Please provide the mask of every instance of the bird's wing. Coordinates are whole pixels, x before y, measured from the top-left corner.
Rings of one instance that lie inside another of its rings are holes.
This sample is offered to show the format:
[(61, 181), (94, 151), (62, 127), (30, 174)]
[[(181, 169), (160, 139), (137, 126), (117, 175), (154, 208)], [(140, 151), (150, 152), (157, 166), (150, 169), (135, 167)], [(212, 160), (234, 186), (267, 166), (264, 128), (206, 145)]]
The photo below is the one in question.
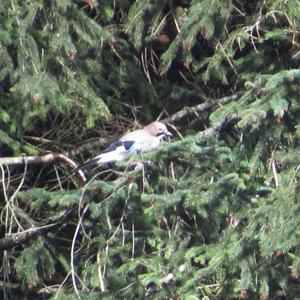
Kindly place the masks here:
[(154, 137), (144, 130), (140, 129), (141, 130), (136, 130), (127, 134), (120, 139), (120, 142), (122, 142), (126, 148), (127, 151), (132, 152), (136, 152), (149, 150), (158, 146), (159, 144), (159, 140), (155, 137)]
[(135, 130), (126, 134), (127, 135), (122, 136), (119, 141), (135, 141), (143, 137), (144, 135), (145, 137), (145, 131), (142, 129), (137, 129), (139, 130)]
[(129, 150), (130, 148), (134, 143), (134, 141), (127, 140), (125, 141), (120, 140), (118, 141), (113, 143), (102, 152), (102, 153), (106, 153), (114, 151), (118, 149), (121, 150), (121, 149), (125, 151)]

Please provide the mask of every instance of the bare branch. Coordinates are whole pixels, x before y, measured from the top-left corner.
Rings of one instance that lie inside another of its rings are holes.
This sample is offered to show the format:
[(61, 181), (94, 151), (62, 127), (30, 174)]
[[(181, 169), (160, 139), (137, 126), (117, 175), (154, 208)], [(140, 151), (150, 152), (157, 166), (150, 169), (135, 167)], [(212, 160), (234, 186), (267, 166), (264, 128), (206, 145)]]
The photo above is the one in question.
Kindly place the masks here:
[[(58, 161), (61, 161), (68, 165), (73, 169), (76, 169), (78, 166), (75, 162), (65, 155), (64, 154), (56, 153), (51, 153), (46, 155), (38, 156), (30, 156), (10, 157), (4, 157), (0, 158), (0, 165), (19, 165), (40, 164), (47, 164), (54, 163)], [(83, 182), (87, 181), (85, 176), (82, 170), (77, 169), (77, 172), (81, 178)]]
[(169, 123), (177, 121), (183, 118), (193, 114), (197, 115), (199, 113), (197, 112), (202, 112), (206, 111), (216, 105), (223, 105), (235, 100), (241, 96), (242, 92), (238, 92), (238, 93), (215, 100), (205, 102), (192, 107), (186, 107), (169, 117), (162, 120), (161, 121), (165, 123)]

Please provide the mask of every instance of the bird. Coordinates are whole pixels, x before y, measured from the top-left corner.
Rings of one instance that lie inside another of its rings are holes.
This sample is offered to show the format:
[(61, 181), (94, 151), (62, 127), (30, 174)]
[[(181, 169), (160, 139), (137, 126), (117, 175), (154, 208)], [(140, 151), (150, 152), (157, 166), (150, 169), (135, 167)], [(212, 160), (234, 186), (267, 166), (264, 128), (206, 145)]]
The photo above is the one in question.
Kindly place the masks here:
[(173, 137), (172, 133), (168, 131), (166, 125), (158, 121), (154, 121), (143, 128), (135, 130), (124, 135), (120, 139), (113, 143), (100, 154), (78, 167), (78, 169), (82, 169), (94, 167), (99, 165), (106, 164), (112, 165), (116, 162), (124, 160), (130, 156), (130, 155), (147, 151), (157, 148), (163, 141), (166, 137), (170, 138)]

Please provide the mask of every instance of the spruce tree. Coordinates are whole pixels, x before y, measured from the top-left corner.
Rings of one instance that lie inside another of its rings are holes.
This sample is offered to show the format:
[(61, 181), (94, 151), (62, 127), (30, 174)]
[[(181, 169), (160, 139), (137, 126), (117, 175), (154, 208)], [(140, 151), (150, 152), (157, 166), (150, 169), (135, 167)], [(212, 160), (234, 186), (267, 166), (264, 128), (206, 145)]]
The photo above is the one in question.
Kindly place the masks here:
[[(2, 0), (0, 4), (0, 137), (2, 186), (1, 191), (1, 294), (5, 300), (24, 295), (38, 299), (246, 299), (295, 299), (300, 296), (299, 281), (300, 260), (299, 251), (299, 137), (299, 39), (300, 1), (211, 1), (205, 0), (183, 1), (71, 1), (30, 1)], [(90, 171), (88, 182), (82, 184), (75, 172), (61, 162), (31, 164), (27, 156), (63, 155), (73, 161), (81, 162), (102, 151), (108, 143), (128, 129), (134, 129), (159, 117), (166, 122), (177, 138), (156, 150), (117, 164), (112, 170), (107, 165)], [(8, 156), (21, 157), (18, 164), (5, 165)]]

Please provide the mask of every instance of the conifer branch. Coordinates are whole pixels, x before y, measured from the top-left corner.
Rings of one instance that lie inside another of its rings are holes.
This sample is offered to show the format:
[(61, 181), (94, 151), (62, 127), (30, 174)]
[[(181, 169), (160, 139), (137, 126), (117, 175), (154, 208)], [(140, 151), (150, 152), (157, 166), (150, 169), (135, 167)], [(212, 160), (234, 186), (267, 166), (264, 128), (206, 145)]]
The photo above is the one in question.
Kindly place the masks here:
[(29, 240), (29, 239), (33, 237), (39, 232), (47, 228), (49, 228), (54, 226), (57, 224), (48, 224), (50, 225), (46, 225), (39, 227), (33, 227), (28, 229), (21, 232), (12, 234), (5, 237), (0, 240), (0, 250), (6, 250), (18, 245), (22, 244)]
[(3, 288), (8, 289), (18, 289), (22, 286), (21, 285), (17, 283), (7, 282), (0, 280), (0, 288), (3, 289)]
[(49, 219), (39, 223), (38, 226), (33, 226), (30, 228), (26, 230), (24, 230), (20, 232), (11, 234), (1, 239), (0, 240), (0, 251), (6, 250), (11, 248), (22, 244), (26, 242), (32, 238), (37, 234), (40, 233), (45, 230), (61, 224), (71, 217), (73, 216), (74, 209), (75, 208), (71, 207), (70, 208), (60, 215)]
[(239, 98), (242, 94), (242, 92), (237, 92), (237, 93), (230, 96), (228, 96), (215, 100), (205, 102), (192, 107), (186, 107), (169, 117), (161, 121), (167, 123), (178, 121), (185, 117), (195, 114), (196, 115), (200, 112), (204, 112), (216, 105), (223, 105), (235, 100)]

